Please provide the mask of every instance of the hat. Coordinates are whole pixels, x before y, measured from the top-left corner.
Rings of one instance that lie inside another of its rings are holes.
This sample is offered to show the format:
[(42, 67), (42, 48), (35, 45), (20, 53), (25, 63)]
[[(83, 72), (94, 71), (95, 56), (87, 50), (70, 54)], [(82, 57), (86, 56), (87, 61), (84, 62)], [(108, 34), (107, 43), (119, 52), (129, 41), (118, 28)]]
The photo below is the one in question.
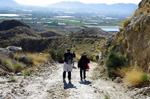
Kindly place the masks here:
[(86, 52), (83, 52), (83, 55), (86, 55)]

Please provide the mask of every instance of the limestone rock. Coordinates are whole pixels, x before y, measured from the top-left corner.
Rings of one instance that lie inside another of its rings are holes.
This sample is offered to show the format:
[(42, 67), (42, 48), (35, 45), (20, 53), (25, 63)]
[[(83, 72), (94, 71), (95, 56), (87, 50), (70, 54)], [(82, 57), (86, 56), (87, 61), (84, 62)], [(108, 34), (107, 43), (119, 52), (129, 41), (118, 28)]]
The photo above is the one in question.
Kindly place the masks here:
[(142, 0), (140, 4), (139, 5), (139, 9), (137, 9), (134, 15), (126, 26), (119, 32), (110, 38), (108, 40), (101, 49), (102, 51), (103, 57), (106, 57), (108, 53), (108, 49), (111, 47), (116, 51), (121, 53), (124, 54), (126, 53), (126, 57), (129, 63), (129, 65), (136, 65), (142, 67), (145, 71), (149, 72), (148, 71), (150, 67), (150, 38), (149, 40), (150, 36), (150, 11), (148, 11), (150, 8), (150, 2), (147, 0)]
[(13, 46), (10, 46), (6, 47), (6, 49), (13, 52), (22, 51), (22, 48), (20, 47)]
[(121, 77), (117, 77), (114, 81), (116, 83), (121, 83), (122, 81)]
[(33, 62), (31, 58), (27, 56), (23, 55), (18, 57), (17, 57), (19, 61), (29, 65), (30, 64), (34, 63)]

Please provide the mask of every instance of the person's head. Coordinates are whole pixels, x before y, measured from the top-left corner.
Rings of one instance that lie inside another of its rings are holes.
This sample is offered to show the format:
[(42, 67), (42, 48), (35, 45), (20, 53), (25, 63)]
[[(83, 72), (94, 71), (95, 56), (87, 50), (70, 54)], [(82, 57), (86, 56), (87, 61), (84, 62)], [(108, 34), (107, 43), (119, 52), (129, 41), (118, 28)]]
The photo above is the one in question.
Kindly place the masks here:
[(67, 52), (70, 52), (70, 49), (67, 49)]
[(75, 53), (75, 51), (72, 52)]
[(86, 56), (86, 52), (84, 52), (80, 55), (82, 56)]

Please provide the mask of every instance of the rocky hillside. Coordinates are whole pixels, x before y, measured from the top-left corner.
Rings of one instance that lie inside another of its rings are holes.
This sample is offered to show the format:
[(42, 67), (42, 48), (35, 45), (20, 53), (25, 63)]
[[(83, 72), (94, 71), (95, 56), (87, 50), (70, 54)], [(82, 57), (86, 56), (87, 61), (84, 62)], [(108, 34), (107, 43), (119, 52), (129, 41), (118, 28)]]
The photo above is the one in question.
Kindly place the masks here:
[(93, 36), (105, 37), (106, 38), (110, 37), (112, 34), (112, 33), (104, 31), (100, 28), (94, 27), (87, 27), (89, 28), (82, 29), (76, 32), (71, 35), (73, 37), (80, 37)]
[(44, 50), (45, 49), (61, 49), (72, 48), (70, 49), (75, 50), (79, 53), (81, 53), (81, 51), (86, 51), (90, 53), (91, 51), (94, 54), (98, 54), (99, 50), (100, 51), (101, 44), (105, 42), (105, 41), (108, 36), (113, 34), (100, 30), (102, 29), (94, 28), (84, 28), (86, 29), (82, 29), (76, 32), (66, 36), (59, 36), (43, 38), (25, 38), (19, 41), (18, 45), (16, 46), (20, 46), (26, 51), (30, 51), (34, 52), (37, 51), (39, 52)]
[(6, 47), (10, 45), (15, 45), (19, 40), (23, 38), (26, 38), (33, 37), (31, 38), (36, 37), (41, 37), (27, 25), (23, 22), (22, 21), (14, 20), (7, 20), (0, 23), (0, 47)]
[(22, 26), (25, 27), (30, 28), (28, 25), (21, 21), (17, 20), (6, 20), (0, 23), (0, 31), (8, 30), (18, 26)]
[(130, 65), (134, 65), (141, 66), (143, 69), (148, 70), (150, 69), (149, 65), (150, 63), (150, 28), (149, 29), (150, 23), (150, 0), (142, 0), (139, 5), (139, 7), (135, 12), (135, 13), (132, 18), (123, 22), (123, 28), (120, 29), (120, 32), (119, 32), (110, 38), (109, 38), (107, 42), (102, 48), (103, 51), (102, 52), (103, 55), (106, 56), (109, 48), (111, 47), (112, 48), (116, 51), (118, 52), (118, 51), (124, 54), (126, 54), (126, 56)]
[(85, 51), (93, 55), (93, 54), (96, 55), (99, 53), (101, 45), (107, 40), (105, 39), (112, 35), (111, 33), (104, 31), (103, 30), (99, 28), (95, 28), (91, 27), (82, 29), (76, 32), (69, 35), (61, 35), (61, 33), (54, 31), (51, 30), (42, 32), (41, 33), (37, 33), (34, 31), (27, 25), (24, 22), (16, 20), (7, 20), (0, 23), (0, 47), (15, 46), (19, 46), (23, 48), (23, 51), (36, 52), (40, 52), (46, 49), (62, 49), (71, 48), (72, 50), (76, 50), (76, 52), (80, 53), (83, 51)]
[(62, 34), (56, 31), (52, 30), (48, 30), (48, 31), (41, 32), (38, 34), (42, 36), (40, 37), (49, 37), (58, 36), (62, 36)]

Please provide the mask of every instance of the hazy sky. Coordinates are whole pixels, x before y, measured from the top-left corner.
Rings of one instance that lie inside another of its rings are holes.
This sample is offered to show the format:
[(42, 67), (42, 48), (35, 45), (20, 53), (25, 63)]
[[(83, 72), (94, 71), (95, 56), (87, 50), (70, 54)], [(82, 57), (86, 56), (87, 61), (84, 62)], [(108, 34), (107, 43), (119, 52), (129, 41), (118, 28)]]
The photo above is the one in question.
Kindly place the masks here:
[(13, 0), (16, 1), (21, 4), (27, 5), (31, 5), (44, 6), (46, 5), (55, 3), (63, 1), (78, 1), (84, 3), (104, 3), (108, 4), (119, 3), (133, 3), (137, 4), (142, 0)]

